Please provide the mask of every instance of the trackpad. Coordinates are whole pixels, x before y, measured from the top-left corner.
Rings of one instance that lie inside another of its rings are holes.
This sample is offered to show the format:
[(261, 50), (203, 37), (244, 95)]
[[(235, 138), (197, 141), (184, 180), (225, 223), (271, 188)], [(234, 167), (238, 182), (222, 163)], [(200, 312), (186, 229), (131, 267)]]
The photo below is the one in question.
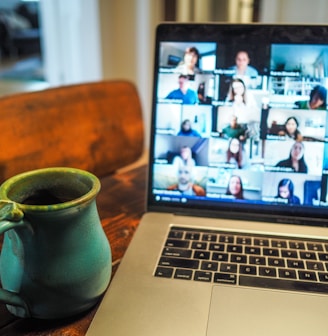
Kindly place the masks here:
[(207, 336), (230, 335), (257, 336), (297, 335), (299, 336), (320, 335), (327, 327), (328, 296), (304, 293), (304, 294), (282, 291), (278, 291), (262, 289), (241, 287), (227, 286), (213, 286), (207, 333)]

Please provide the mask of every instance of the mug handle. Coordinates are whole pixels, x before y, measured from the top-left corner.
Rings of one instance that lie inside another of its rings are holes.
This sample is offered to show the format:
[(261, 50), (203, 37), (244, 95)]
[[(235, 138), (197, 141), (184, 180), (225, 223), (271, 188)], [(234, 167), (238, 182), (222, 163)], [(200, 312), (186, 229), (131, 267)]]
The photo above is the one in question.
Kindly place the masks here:
[[(1, 234), (11, 229), (24, 226), (28, 223), (23, 220), (24, 214), (18, 207), (14, 202), (4, 200), (0, 200), (0, 234)], [(29, 316), (29, 311), (28, 307), (26, 303), (18, 294), (8, 291), (4, 289), (0, 288), (0, 302), (17, 307), (23, 308), (26, 312), (20, 312), (20, 315)], [(12, 308), (9, 310), (13, 310)]]

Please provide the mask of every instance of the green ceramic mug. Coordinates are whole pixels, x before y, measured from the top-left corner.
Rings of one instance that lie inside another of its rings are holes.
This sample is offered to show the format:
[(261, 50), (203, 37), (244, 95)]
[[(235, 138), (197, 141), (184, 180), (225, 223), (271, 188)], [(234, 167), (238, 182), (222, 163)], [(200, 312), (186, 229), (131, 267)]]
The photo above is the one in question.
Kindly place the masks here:
[(58, 167), (35, 170), (20, 174), (5, 181), (0, 188), (0, 234), (5, 233), (0, 259), (0, 275), (2, 286), (0, 290), (0, 301), (6, 304), (9, 311), (18, 317), (31, 317), (47, 319), (68, 317), (79, 313), (95, 305), (108, 286), (111, 274), (111, 249), (100, 222), (95, 200), (100, 188), (99, 179), (91, 173), (78, 169)]

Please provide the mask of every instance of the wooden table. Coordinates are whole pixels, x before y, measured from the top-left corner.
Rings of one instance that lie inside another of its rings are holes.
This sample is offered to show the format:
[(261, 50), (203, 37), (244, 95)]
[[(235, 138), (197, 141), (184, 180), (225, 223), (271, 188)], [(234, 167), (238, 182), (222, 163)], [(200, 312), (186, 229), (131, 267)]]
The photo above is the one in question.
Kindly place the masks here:
[[(142, 215), (145, 210), (146, 198), (146, 178), (147, 166), (142, 166), (101, 179), (102, 188), (97, 198), (97, 206), (104, 230), (111, 244), (113, 259), (113, 276), (120, 262), (120, 261), (126, 250)], [(17, 318), (10, 314), (4, 305), (0, 303), (0, 335), (16, 336), (20, 335), (39, 336), (70, 336), (85, 335), (86, 332), (97, 309), (97, 306), (82, 314), (68, 319), (60, 320), (51, 320), (23, 319)]]

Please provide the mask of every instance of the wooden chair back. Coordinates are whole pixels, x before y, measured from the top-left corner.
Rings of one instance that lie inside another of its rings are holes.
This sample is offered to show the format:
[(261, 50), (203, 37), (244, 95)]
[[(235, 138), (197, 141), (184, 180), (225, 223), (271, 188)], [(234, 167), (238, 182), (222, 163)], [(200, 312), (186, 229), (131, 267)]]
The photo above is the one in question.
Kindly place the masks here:
[(87, 170), (100, 177), (110, 174), (123, 167), (135, 161), (142, 155), (144, 143), (144, 135), (142, 111), (138, 94), (134, 85), (127, 81), (102, 81), (64, 86), (39, 91), (15, 94), (0, 98), (0, 182), (16, 174), (33, 169), (58, 166), (73, 167)]

